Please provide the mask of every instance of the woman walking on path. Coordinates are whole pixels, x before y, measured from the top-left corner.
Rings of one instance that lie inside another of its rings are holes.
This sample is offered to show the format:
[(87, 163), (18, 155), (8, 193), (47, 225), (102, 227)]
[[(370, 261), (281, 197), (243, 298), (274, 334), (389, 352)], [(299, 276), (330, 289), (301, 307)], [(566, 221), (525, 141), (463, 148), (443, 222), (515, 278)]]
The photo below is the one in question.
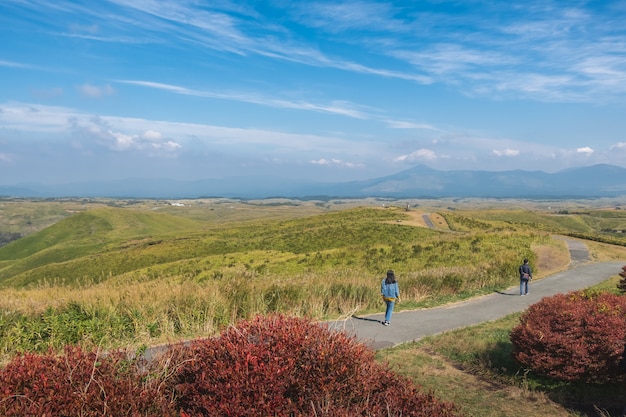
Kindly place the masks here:
[(399, 298), (399, 289), (395, 275), (393, 270), (388, 270), (386, 278), (382, 280), (381, 287), (381, 294), (386, 304), (386, 308), (385, 319), (382, 324), (386, 326), (390, 325), (391, 315), (392, 315), (395, 303)]
[(529, 281), (532, 279), (532, 269), (528, 263), (528, 259), (524, 259), (523, 264), (519, 267), (520, 281), (520, 295), (523, 296), (528, 294)]

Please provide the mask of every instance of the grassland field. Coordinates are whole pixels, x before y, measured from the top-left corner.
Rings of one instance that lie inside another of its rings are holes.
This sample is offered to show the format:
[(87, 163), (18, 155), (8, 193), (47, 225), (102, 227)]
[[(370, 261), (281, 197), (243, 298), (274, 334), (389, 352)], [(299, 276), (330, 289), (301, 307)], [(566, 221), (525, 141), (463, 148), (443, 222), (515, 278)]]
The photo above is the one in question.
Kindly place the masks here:
[[(151, 345), (213, 335), (239, 319), (274, 312), (325, 319), (380, 311), (379, 282), (386, 269), (394, 269), (400, 278), (403, 295), (399, 309), (423, 308), (454, 302), (516, 285), (519, 260), (529, 257), (539, 278), (566, 268), (570, 258), (564, 243), (551, 237), (558, 234), (585, 240), (594, 260), (626, 260), (626, 207), (622, 200), (550, 201), (443, 199), (438, 200), (338, 199), (304, 201), (283, 199), (254, 200), (208, 199), (179, 201), (92, 199), (28, 200), (0, 198), (0, 233), (19, 233), (22, 237), (0, 247), (0, 362), (20, 352), (59, 349), (69, 343), (86, 347), (142, 349)], [(608, 396), (620, 387), (604, 387), (584, 396), (586, 402), (576, 403), (581, 387), (550, 384), (520, 371), (508, 358), (508, 333), (518, 318), (514, 317), (380, 352), (378, 358), (443, 397), (461, 404), (470, 416), (604, 415), (622, 395)], [(435, 228), (426, 227), (424, 216), (430, 219)], [(610, 282), (605, 289), (615, 291), (616, 282)]]

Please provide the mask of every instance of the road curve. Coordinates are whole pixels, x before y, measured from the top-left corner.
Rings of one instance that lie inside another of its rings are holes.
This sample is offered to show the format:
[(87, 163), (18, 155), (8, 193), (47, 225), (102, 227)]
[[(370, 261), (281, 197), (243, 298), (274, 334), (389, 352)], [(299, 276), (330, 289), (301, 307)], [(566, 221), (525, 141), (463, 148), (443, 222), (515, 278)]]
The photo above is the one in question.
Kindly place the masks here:
[[(554, 237), (563, 240), (567, 243), (570, 253), (571, 262), (568, 270), (531, 282), (529, 295), (523, 297), (519, 296), (519, 287), (515, 286), (499, 292), (447, 306), (394, 313), (391, 326), (382, 326), (383, 313), (365, 316), (352, 316), (345, 320), (339, 320), (323, 323), (332, 330), (343, 331), (374, 349), (381, 349), (416, 340), (447, 331), (495, 320), (515, 312), (523, 311), (530, 305), (537, 302), (543, 297), (585, 288), (602, 282), (619, 273), (626, 261), (595, 263), (588, 263), (590, 257), (586, 245), (581, 241), (560, 237)], [(170, 345), (150, 346), (143, 354), (145, 359), (151, 360), (168, 351)], [(184, 345), (190, 342), (180, 342)]]
[(366, 316), (353, 316), (348, 319), (325, 323), (333, 330), (342, 330), (375, 349), (381, 349), (416, 340), (443, 332), (498, 319), (512, 313), (524, 311), (529, 305), (537, 302), (544, 297), (586, 288), (604, 281), (620, 272), (626, 261), (594, 263), (585, 263), (589, 258), (588, 248), (580, 241), (559, 237), (565, 240), (570, 251), (571, 261), (569, 269), (539, 280), (531, 282), (529, 294), (523, 297), (519, 295), (519, 286), (514, 286), (504, 291), (442, 307), (393, 313), (391, 326), (382, 326), (383, 313)]

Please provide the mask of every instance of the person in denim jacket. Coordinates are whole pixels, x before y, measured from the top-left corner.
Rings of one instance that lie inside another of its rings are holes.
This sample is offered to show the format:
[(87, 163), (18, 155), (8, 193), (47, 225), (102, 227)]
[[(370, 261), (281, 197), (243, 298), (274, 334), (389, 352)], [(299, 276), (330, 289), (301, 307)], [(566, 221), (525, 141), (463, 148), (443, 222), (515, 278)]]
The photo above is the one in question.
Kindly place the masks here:
[(381, 287), (381, 294), (386, 304), (386, 308), (385, 319), (382, 323), (383, 325), (388, 326), (390, 322), (394, 307), (395, 302), (399, 300), (399, 289), (397, 281), (395, 276), (394, 271), (388, 269), (386, 278), (382, 280)]

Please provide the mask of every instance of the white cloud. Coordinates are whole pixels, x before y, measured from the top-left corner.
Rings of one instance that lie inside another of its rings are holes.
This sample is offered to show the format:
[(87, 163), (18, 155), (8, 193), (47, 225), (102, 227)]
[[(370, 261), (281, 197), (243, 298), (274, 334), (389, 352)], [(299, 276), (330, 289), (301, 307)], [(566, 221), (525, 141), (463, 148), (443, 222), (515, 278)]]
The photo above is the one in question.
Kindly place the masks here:
[(101, 97), (113, 95), (115, 91), (111, 86), (107, 84), (103, 86), (96, 86), (88, 84), (84, 84), (77, 87), (78, 91), (84, 96), (94, 98), (101, 98)]
[(516, 149), (512, 149), (498, 150), (495, 149), (491, 152), (495, 155), (499, 157), (502, 156), (508, 157), (517, 156), (520, 154), (520, 151)]
[(163, 139), (163, 135), (159, 132), (152, 130), (148, 130), (143, 133), (143, 138), (149, 141), (159, 142)]
[(618, 142), (617, 144), (610, 146), (609, 150), (613, 151), (614, 150), (626, 150), (626, 142)]
[(439, 131), (440, 129), (432, 125), (428, 124), (420, 123), (416, 123), (403, 121), (389, 120), (385, 120), (389, 128), (396, 129), (419, 129)]
[(413, 162), (426, 160), (427, 161), (432, 161), (437, 159), (437, 155), (434, 151), (427, 149), (423, 148), (408, 154), (399, 156), (394, 159), (395, 162)]
[(595, 152), (594, 151), (592, 148), (588, 147), (580, 147), (582, 148), (577, 148), (576, 152), (579, 153), (581, 153), (589, 155)]
[(104, 134), (100, 133), (100, 138), (104, 140), (112, 149), (120, 151), (131, 150), (139, 150), (172, 152), (182, 148), (180, 144), (173, 140), (164, 138), (162, 134), (153, 130), (149, 130), (141, 134), (126, 134), (109, 130)]
[(167, 141), (162, 143), (155, 143), (151, 144), (152, 148), (158, 150), (162, 150), (170, 152), (177, 150), (182, 148), (182, 146), (178, 143), (174, 141), (170, 140)]
[(69, 119), (70, 128), (76, 138), (83, 143), (75, 146), (83, 147), (89, 144), (90, 141), (111, 150), (120, 152), (127, 151), (144, 151), (153, 156), (156, 151), (158, 155), (167, 156), (172, 152), (182, 148), (180, 144), (173, 140), (164, 136), (161, 132), (153, 129), (145, 129), (140, 133), (135, 133), (136, 129), (131, 129), (114, 122), (104, 117), (96, 117), (74, 116)]
[(112, 148), (116, 150), (126, 150), (132, 148), (135, 143), (137, 136), (129, 135), (109, 130), (104, 134), (94, 131), (94, 133), (100, 133), (100, 136), (108, 139), (107, 136), (113, 139), (113, 143)]
[(365, 165), (361, 163), (345, 162), (339, 159), (333, 158), (330, 159), (322, 158), (321, 159), (308, 161), (313, 165), (334, 166), (341, 166), (349, 168), (361, 168), (365, 166)]
[(323, 159), (309, 161), (311, 162), (310, 163), (318, 165), (325, 165), (340, 164), (341, 162), (340, 160), (336, 159), (329, 159), (321, 158)]
[(4, 163), (8, 163), (12, 162), (12, 160), (10, 156), (8, 154), (4, 153), (0, 153), (0, 162)]
[[(91, 141), (111, 149), (138, 149), (138, 142), (146, 144), (161, 139), (158, 143), (165, 143), (167, 138), (178, 138), (175, 142), (183, 145), (185, 140), (212, 147), (257, 149), (261, 147), (288, 151), (309, 153), (314, 151), (327, 154), (352, 153), (356, 143), (338, 137), (307, 134), (290, 133), (274, 130), (237, 128), (197, 123), (188, 123), (125, 117), (101, 116), (80, 112), (70, 108), (19, 103), (0, 104), (0, 128), (10, 129), (33, 133), (49, 133), (59, 137), (71, 133), (86, 145), (85, 141)], [(369, 152), (365, 148), (362, 152)], [(373, 149), (372, 153), (379, 152)]]

